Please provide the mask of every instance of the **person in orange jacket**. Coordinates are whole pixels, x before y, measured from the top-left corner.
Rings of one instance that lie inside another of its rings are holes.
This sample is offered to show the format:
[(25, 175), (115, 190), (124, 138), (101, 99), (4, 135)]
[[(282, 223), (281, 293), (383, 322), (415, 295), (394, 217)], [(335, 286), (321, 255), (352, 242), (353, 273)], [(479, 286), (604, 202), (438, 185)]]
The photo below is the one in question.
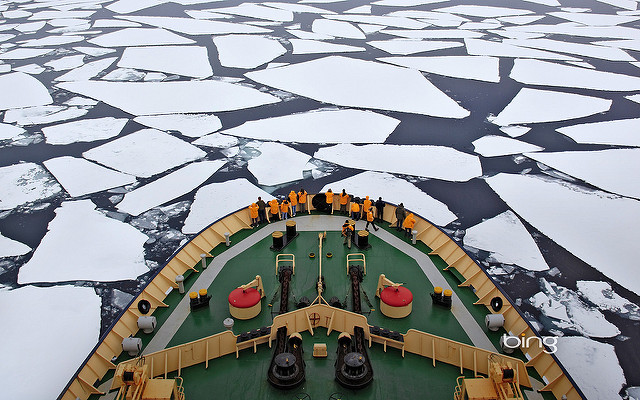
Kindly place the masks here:
[(330, 214), (332, 212), (333, 204), (333, 195), (334, 195), (330, 188), (328, 189), (326, 193), (326, 204), (329, 206), (328, 210)]
[(371, 224), (376, 232), (378, 229), (375, 225), (373, 221), (374, 221), (373, 207), (368, 207), (370, 208), (366, 211), (366, 215), (367, 223), (365, 229), (367, 232), (368, 230), (369, 224)]
[(250, 213), (251, 222), (251, 226), (254, 227), (258, 226), (258, 206), (256, 203), (252, 203), (248, 208)]
[(284, 220), (288, 219), (288, 215), (290, 207), (290, 203), (285, 199), (286, 200), (283, 200), (280, 206), (280, 209), (282, 213), (282, 219)]
[(360, 215), (360, 205), (355, 201), (354, 200), (351, 204), (351, 218), (355, 221), (357, 221), (359, 219)]
[(296, 207), (298, 203), (297, 198), (297, 194), (292, 189), (288, 196), (289, 198), (291, 214), (291, 217), (295, 217), (296, 215)]
[(306, 211), (307, 197), (307, 193), (302, 187), (298, 193), (298, 202), (300, 209), (301, 213)]
[(270, 207), (270, 216), (272, 221), (276, 221), (279, 220), (279, 205), (278, 200), (274, 198), (270, 201), (268, 203)]
[(345, 189), (343, 189), (339, 196), (340, 196), (340, 212), (344, 214), (344, 215), (348, 215), (347, 208), (348, 203), (350, 198), (348, 194), (346, 193)]
[(403, 226), (405, 230), (405, 237), (411, 237), (413, 228), (415, 224), (416, 221), (414, 216), (413, 213), (409, 213), (404, 220), (403, 225)]
[(371, 208), (372, 204), (371, 199), (370, 201), (369, 196), (366, 196), (366, 197), (363, 203), (363, 212), (369, 212), (367, 211)]
[(351, 248), (352, 236), (353, 236), (354, 228), (349, 222), (349, 220), (346, 220), (342, 227), (342, 236), (344, 237), (344, 241), (343, 244), (347, 244), (349, 249)]

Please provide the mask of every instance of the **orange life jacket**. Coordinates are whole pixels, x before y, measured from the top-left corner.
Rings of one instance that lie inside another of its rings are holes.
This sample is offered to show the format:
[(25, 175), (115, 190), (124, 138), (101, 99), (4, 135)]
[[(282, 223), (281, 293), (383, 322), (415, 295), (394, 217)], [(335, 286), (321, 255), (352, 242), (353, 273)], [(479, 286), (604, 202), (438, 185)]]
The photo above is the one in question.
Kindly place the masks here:
[(298, 204), (297, 197), (296, 193), (292, 190), (289, 194), (289, 197), (291, 206), (295, 206)]
[(327, 192), (326, 195), (326, 203), (328, 204), (332, 204), (333, 202), (333, 195), (335, 195), (331, 192)]
[(341, 192), (340, 197), (340, 203), (341, 205), (345, 205), (349, 202), (349, 198), (348, 194), (343, 195)]
[(258, 207), (256, 203), (252, 203), (249, 207), (250, 215), (251, 218), (258, 218)]
[(289, 203), (285, 201), (283, 201), (280, 206), (281, 211), (284, 213), (288, 213), (289, 211)]
[(360, 211), (360, 207), (358, 203), (354, 202), (353, 202), (351, 206), (351, 210), (352, 212), (356, 212), (356, 213)]
[(273, 214), (278, 214), (279, 208), (279, 204), (277, 200), (276, 199), (272, 199), (274, 200), (269, 201), (270, 209), (270, 213)]
[(364, 207), (364, 210), (369, 210), (369, 207), (370, 209), (372, 203), (370, 199), (369, 201), (369, 196), (367, 196), (363, 203)]
[(300, 191), (302, 192), (298, 192), (299, 200), (300, 203), (304, 203), (306, 204), (307, 199), (307, 194), (308, 193)]
[(367, 212), (367, 221), (369, 222), (373, 222), (374, 220), (373, 212), (371, 210)]
[(413, 229), (414, 225), (416, 221), (413, 214), (414, 213), (410, 213), (405, 219), (403, 223), (403, 227), (406, 229)]

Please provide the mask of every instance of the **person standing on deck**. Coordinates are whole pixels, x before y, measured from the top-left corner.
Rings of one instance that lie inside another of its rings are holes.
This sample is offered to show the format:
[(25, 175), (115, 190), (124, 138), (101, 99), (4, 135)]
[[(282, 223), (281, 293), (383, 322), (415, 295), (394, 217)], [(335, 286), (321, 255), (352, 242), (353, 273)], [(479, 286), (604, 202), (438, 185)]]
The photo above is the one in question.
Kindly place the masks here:
[(403, 222), (405, 218), (405, 210), (402, 202), (398, 206), (395, 211), (395, 215), (397, 219), (397, 224), (396, 229), (397, 231), (401, 231), (403, 226)]
[(380, 198), (375, 202), (375, 206), (377, 213), (376, 214), (377, 219), (381, 222), (383, 221), (384, 213), (385, 202), (382, 199), (382, 197), (378, 197)]
[(261, 224), (265, 222), (266, 222), (266, 203), (260, 198), (262, 197), (258, 197), (258, 199), (257, 203), (258, 209), (259, 223)]
[(366, 213), (367, 224), (366, 225), (365, 230), (368, 231), (369, 224), (371, 224), (376, 232), (379, 229), (375, 226), (374, 222), (373, 207), (369, 207), (369, 208)]
[(288, 219), (288, 215), (290, 207), (290, 203), (285, 199), (284, 199), (281, 204), (280, 208), (282, 213), (282, 219), (284, 220)]
[(351, 205), (351, 218), (355, 221), (357, 221), (359, 219), (360, 213), (360, 205), (356, 202), (358, 201), (353, 201)]
[(333, 204), (333, 195), (334, 195), (330, 188), (328, 189), (326, 193), (326, 202), (329, 207), (328, 211), (329, 211), (330, 214), (332, 212)]
[(369, 198), (369, 196), (366, 196), (365, 200), (363, 202), (363, 213), (368, 211), (371, 207), (372, 206), (372, 202)]
[(270, 211), (271, 221), (275, 221), (279, 220), (279, 205), (278, 200), (274, 198), (270, 201), (269, 202), (270, 207)]
[(291, 217), (295, 217), (296, 215), (296, 207), (298, 203), (297, 198), (297, 193), (296, 195), (295, 191), (291, 190), (288, 197), (289, 197), (290, 206), (291, 210)]
[(405, 230), (405, 237), (407, 237), (411, 238), (412, 232), (414, 226), (416, 221), (414, 217), (413, 213), (409, 213), (405, 219), (403, 223), (403, 226)]
[(251, 223), (252, 228), (258, 226), (258, 206), (256, 203), (252, 203), (248, 208), (250, 213)]
[(303, 212), (307, 211), (306, 210), (307, 198), (307, 193), (302, 187), (298, 193), (298, 202), (300, 207), (300, 211)]
[(351, 244), (352, 236), (354, 231), (354, 227), (349, 222), (349, 220), (346, 220), (342, 227), (342, 236), (344, 237), (344, 241), (343, 244), (347, 244), (349, 249), (351, 248)]
[(347, 206), (350, 198), (348, 194), (346, 193), (345, 189), (343, 189), (339, 196), (340, 196), (340, 212), (344, 214), (344, 215), (348, 215)]

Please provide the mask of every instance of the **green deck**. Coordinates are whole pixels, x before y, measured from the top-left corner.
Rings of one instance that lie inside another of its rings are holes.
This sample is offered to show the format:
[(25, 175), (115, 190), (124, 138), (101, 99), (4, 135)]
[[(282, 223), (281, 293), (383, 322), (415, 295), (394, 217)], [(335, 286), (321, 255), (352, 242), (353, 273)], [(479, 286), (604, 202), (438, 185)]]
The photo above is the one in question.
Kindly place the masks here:
[[(358, 392), (341, 388), (334, 379), (338, 331), (326, 336), (326, 329), (318, 328), (313, 337), (307, 332), (302, 333), (306, 376), (305, 384), (286, 393), (272, 387), (265, 379), (273, 351), (266, 345), (260, 345), (256, 354), (250, 349), (241, 351), (238, 360), (234, 354), (210, 361), (208, 369), (201, 365), (185, 368), (182, 372), (187, 399), (222, 398), (295, 399), (297, 394), (306, 393), (313, 399), (328, 399), (332, 393), (340, 393), (343, 399), (365, 398), (370, 399), (415, 398), (451, 399), (456, 378), (460, 375), (459, 368), (443, 363), (432, 366), (432, 360), (407, 353), (403, 359), (399, 350), (389, 348), (385, 354), (381, 345), (375, 344), (368, 350), (374, 372), (374, 382)], [(350, 280), (346, 273), (346, 254), (363, 252), (366, 256), (367, 270), (362, 286), (373, 306), (371, 311), (363, 296), (362, 309), (370, 325), (377, 325), (403, 333), (412, 328), (468, 344), (472, 342), (449, 310), (431, 304), (430, 296), (433, 286), (414, 259), (373, 235), (368, 236), (372, 248), (361, 252), (354, 245), (350, 251), (344, 246), (339, 232), (328, 232), (323, 245), (322, 263), (326, 286), (325, 299), (336, 296), (351, 310)], [(235, 288), (250, 281), (257, 275), (261, 275), (266, 295), (262, 300), (262, 311), (259, 316), (247, 321), (235, 320), (234, 333), (239, 333), (271, 324), (279, 308), (279, 285), (275, 272), (276, 252), (270, 251), (271, 239), (270, 235), (230, 260), (207, 289), (212, 297), (210, 307), (190, 313), (168, 345), (174, 346), (224, 331), (222, 320), (230, 317), (227, 296)], [(318, 273), (318, 232), (299, 232), (299, 236), (280, 253), (293, 253), (296, 257), (296, 270), (291, 282), (289, 310), (295, 309), (294, 300), (306, 296), (313, 300), (316, 296), (316, 285)], [(413, 313), (404, 319), (393, 319), (383, 316), (379, 310), (379, 299), (374, 296), (378, 277), (382, 273), (395, 282), (403, 282), (414, 294)], [(468, 288), (458, 288), (459, 279), (451, 271), (441, 273), (481, 327), (487, 310), (482, 306), (474, 306), (475, 296)], [(313, 343), (327, 343), (328, 359), (313, 359), (312, 354)], [(244, 230), (232, 236), (232, 247), (256, 231)], [(155, 313), (159, 326), (167, 319), (172, 309), (158, 309)], [(183, 296), (174, 291), (164, 301), (171, 306), (177, 304)], [(198, 274), (190, 273), (185, 281), (187, 290), (199, 290), (203, 287), (191, 287)], [(501, 332), (491, 333), (487, 336), (496, 346)], [(430, 258), (439, 269), (446, 266), (438, 256)], [(228, 249), (222, 244), (211, 251), (216, 256)], [(431, 250), (420, 242), (416, 247), (426, 254)], [(152, 336), (139, 332), (145, 346)], [(129, 359), (124, 353), (117, 362)], [(308, 258), (311, 252), (316, 253), (316, 259)], [(327, 252), (334, 253), (332, 258), (325, 257)], [(396, 231), (385, 227), (387, 231), (397, 235)], [(518, 351), (514, 356), (524, 358)], [(529, 369), (532, 376), (537, 378), (533, 370)], [(275, 298), (271, 307), (267, 304)], [(554, 398), (545, 394), (544, 398)]]

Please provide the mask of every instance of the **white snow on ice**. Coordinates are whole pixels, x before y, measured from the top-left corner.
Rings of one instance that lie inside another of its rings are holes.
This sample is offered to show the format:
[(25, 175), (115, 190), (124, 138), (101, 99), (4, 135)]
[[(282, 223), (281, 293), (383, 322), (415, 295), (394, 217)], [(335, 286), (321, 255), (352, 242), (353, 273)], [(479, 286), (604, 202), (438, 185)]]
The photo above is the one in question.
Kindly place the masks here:
[(267, 33), (271, 30), (263, 28), (242, 24), (219, 21), (205, 20), (189, 18), (166, 17), (154, 16), (122, 16), (119, 17), (131, 21), (138, 22), (171, 30), (189, 35), (209, 35), (239, 33)]
[(340, 144), (333, 146), (321, 148), (314, 154), (315, 158), (351, 168), (403, 174), (461, 182), (467, 181), (482, 174), (480, 162), (477, 156), (460, 152), (452, 148), (440, 146), (422, 145), (405, 146), (399, 145), (372, 144), (360, 146), (349, 144)]
[(122, 131), (128, 120), (125, 118), (104, 117), (95, 119), (86, 119), (42, 128), (47, 143), (57, 145), (64, 145), (79, 142), (88, 142), (107, 139), (118, 135)]
[(444, 226), (458, 218), (444, 204), (430, 196), (414, 185), (404, 179), (398, 178), (390, 174), (371, 171), (366, 171), (348, 178), (326, 184), (320, 192), (324, 192), (330, 188), (337, 191), (343, 188), (347, 189), (350, 194), (363, 197), (368, 195), (375, 200), (380, 196), (385, 201), (397, 204), (402, 202), (407, 209), (427, 219), (437, 225)]
[(55, 210), (56, 215), (48, 226), (48, 231), (35, 251), (32, 258), (19, 269), (18, 283), (73, 281), (76, 280), (115, 281), (135, 278), (148, 271), (144, 259), (144, 244), (149, 238), (134, 227), (117, 220), (109, 218), (95, 209), (95, 205), (89, 200), (63, 202), (61, 206)]
[(628, 273), (636, 266), (636, 257), (633, 251), (640, 239), (640, 233), (635, 225), (636, 221), (640, 220), (640, 202), (598, 191), (589, 191), (562, 181), (523, 175), (502, 173), (485, 179), (494, 191), (521, 217), (553, 241), (631, 291), (638, 292), (640, 288), (640, 275)]
[[(0, 110), (4, 110), (12, 108), (18, 108), (43, 105), (51, 104), (53, 101), (46, 87), (37, 79), (27, 74), (20, 72), (14, 72), (0, 76), (0, 93), (4, 93), (0, 98)], [(5, 95), (11, 92), (11, 95)]]
[(78, 197), (83, 195), (130, 184), (136, 182), (136, 177), (121, 173), (101, 166), (81, 158), (77, 158), (69, 156), (63, 156), (44, 161), (43, 163), (47, 169), (51, 172), (69, 194), (73, 197)]
[(366, 37), (362, 31), (350, 23), (343, 21), (337, 21), (319, 18), (314, 20), (311, 28), (314, 33), (334, 37), (357, 39), (365, 39)]
[(270, 142), (265, 142), (256, 149), (261, 153), (258, 157), (253, 158), (248, 161), (248, 169), (256, 178), (261, 185), (272, 186), (303, 179), (303, 171), (311, 157), (306, 154), (280, 143)]
[(89, 150), (83, 153), (83, 157), (87, 158), (119, 171), (140, 177), (149, 177), (186, 163), (206, 156), (205, 152), (190, 144), (163, 132), (153, 129), (143, 129)]
[(245, 3), (240, 4), (240, 5), (232, 7), (218, 8), (212, 9), (217, 13), (222, 13), (231, 14), (253, 18), (278, 22), (288, 22), (294, 20), (293, 11), (282, 8), (265, 7), (265, 6), (259, 4)]
[(14, 125), (8, 124), (0, 123), (0, 140), (9, 140), (25, 132), (26, 131), (22, 128)]
[(588, 13), (558, 12), (550, 12), (549, 15), (566, 20), (579, 23), (584, 25), (595, 26), (609, 26), (629, 23), (639, 20), (640, 16), (631, 16), (606, 14)]
[(305, 143), (383, 143), (401, 121), (381, 114), (368, 111), (345, 109), (347, 110), (319, 110), (252, 121), (248, 121), (239, 126), (223, 131), (225, 134), (255, 139)]
[(366, 43), (370, 45), (382, 50), (390, 54), (405, 55), (450, 48), (461, 47), (465, 45), (461, 42), (443, 41), (433, 41), (404, 39), (391, 39), (393, 40), (377, 41), (371, 41)]
[(0, 192), (0, 210), (10, 210), (23, 204), (46, 199), (56, 195), (63, 190), (44, 168), (37, 164), (31, 163), (20, 163), (3, 167), (0, 167), (0, 185), (3, 189)]
[(113, 64), (117, 57), (111, 57), (87, 63), (84, 65), (74, 69), (60, 76), (55, 78), (56, 81), (75, 81), (88, 80), (94, 77), (106, 69)]
[(435, 9), (434, 11), (446, 13), (450, 13), (476, 17), (491, 18), (507, 16), (511, 16), (532, 14), (533, 11), (521, 9), (508, 8), (476, 5), (458, 5)]
[(490, 157), (523, 153), (528, 152), (542, 151), (544, 148), (531, 144), (514, 139), (495, 135), (487, 135), (473, 141), (474, 151), (479, 154), (485, 157)]
[(500, 130), (508, 135), (513, 138), (521, 136), (525, 134), (531, 130), (531, 128), (530, 127), (520, 126), (503, 126), (499, 128)]
[(117, 210), (136, 216), (150, 209), (161, 205), (192, 191), (204, 182), (223, 166), (227, 162), (224, 160), (195, 162), (139, 188), (127, 193), (124, 198), (117, 206)]
[(316, 40), (296, 39), (289, 39), (289, 41), (293, 47), (293, 54), (307, 54), (326, 53), (349, 52), (356, 52), (365, 51), (366, 49), (362, 47), (333, 43), (329, 43)]
[(6, 237), (0, 234), (0, 258), (5, 257), (9, 257), (23, 255), (31, 251), (30, 247), (20, 242)]
[(340, 105), (389, 110), (453, 118), (464, 118), (470, 113), (460, 106), (426, 79), (417, 71), (379, 63), (338, 56), (330, 56), (324, 58), (282, 67), (251, 72), (244, 74), (254, 81), (321, 101)]
[(521, 221), (512, 211), (509, 210), (467, 229), (463, 241), (463, 245), (489, 251), (491, 260), (505, 264), (512, 264), (533, 271), (543, 271), (549, 269), (537, 245)]
[(176, 34), (163, 29), (153, 28), (127, 28), (98, 36), (87, 41), (89, 43), (104, 47), (144, 46), (147, 45), (168, 45), (191, 44), (195, 43), (193, 40), (185, 38)]
[[(582, 180), (603, 190), (624, 196), (640, 199), (640, 149), (609, 149), (594, 151), (568, 151), (544, 153), (527, 153), (526, 156), (571, 176)], [(622, 175), (625, 179), (619, 179)]]
[(619, 295), (614, 291), (609, 283), (600, 281), (584, 281), (578, 280), (576, 283), (579, 294), (601, 310), (613, 312), (625, 318), (637, 321), (640, 320), (640, 307)]
[(617, 120), (582, 124), (563, 127), (555, 130), (569, 137), (578, 143), (595, 144), (604, 144), (640, 147), (640, 118)]
[(146, 47), (129, 47), (125, 49), (121, 58), (117, 65), (121, 67), (163, 72), (196, 78), (207, 78), (213, 74), (206, 47), (198, 46), (150, 46)]
[(571, 54), (578, 56), (595, 58), (613, 61), (636, 61), (629, 54), (619, 48), (600, 46), (591, 44), (577, 43), (540, 38), (534, 39), (507, 39), (502, 42), (522, 47), (525, 47)]
[(324, 17), (332, 20), (347, 21), (368, 24), (408, 29), (421, 29), (426, 28), (429, 24), (409, 18), (394, 16), (359, 15), (325, 15)]
[[(227, 215), (256, 201), (259, 195), (266, 202), (273, 198), (270, 194), (257, 187), (244, 178), (239, 178), (223, 182), (210, 184), (200, 188), (197, 192), (189, 214), (185, 221), (182, 232), (186, 234), (190, 234), (197, 233), (210, 224)], [(215, 207), (210, 206), (215, 200)]]
[(572, 61), (580, 61), (580, 59), (547, 51), (516, 46), (505, 42), (498, 42), (473, 38), (465, 38), (465, 44), (469, 55), (480, 55), (502, 57), (524, 58), (545, 59)]
[(276, 40), (261, 36), (249, 35), (228, 35), (224, 36), (213, 37), (213, 41), (216, 46), (221, 64), (226, 67), (230, 67), (252, 69), (267, 63), (280, 56), (286, 53), (286, 49)]
[(500, 126), (519, 124), (568, 120), (587, 116), (608, 111), (612, 103), (612, 100), (569, 93), (523, 88), (518, 93), (504, 109), (495, 118), (490, 118), (490, 122)]
[(17, 123), (18, 125), (25, 126), (47, 124), (78, 118), (83, 116), (89, 112), (84, 108), (47, 105), (42, 106), (38, 106), (6, 110), (3, 121), (10, 123)]
[(199, 146), (209, 147), (220, 148), (231, 148), (238, 145), (239, 142), (237, 138), (218, 133), (208, 135), (204, 136), (191, 143)]
[(426, 29), (422, 30), (410, 29), (384, 29), (379, 32), (400, 37), (414, 39), (448, 39), (471, 38), (478, 38), (483, 36), (483, 33), (468, 30), (448, 29)]
[(51, 68), (55, 71), (61, 71), (73, 69), (79, 67), (83, 65), (85, 56), (84, 54), (77, 55), (67, 56), (47, 62), (43, 65)]
[(426, 72), (452, 77), (466, 79), (470, 79), (496, 83), (500, 81), (499, 72), (499, 58), (480, 56), (437, 56), (435, 57), (388, 57), (378, 58), (377, 60)]
[(135, 122), (160, 130), (169, 131), (179, 131), (182, 135), (190, 137), (199, 137), (216, 131), (222, 127), (220, 119), (214, 115), (204, 114), (167, 114), (165, 115), (143, 116), (134, 118)]
[[(59, 286), (43, 288), (28, 286), (12, 290), (0, 288), (0, 317), (5, 327), (20, 327), (16, 329), (3, 328), (3, 339), (0, 343), (0, 350), (7, 361), (0, 364), (0, 382), (5, 388), (4, 397), (19, 399), (41, 399), (50, 398), (60, 393), (97, 342), (100, 334), (101, 314), (101, 298), (90, 287)], [(29, 351), (26, 351), (16, 343), (28, 343)], [(38, 318), (25, 318), (26, 315), (38, 315)]]

